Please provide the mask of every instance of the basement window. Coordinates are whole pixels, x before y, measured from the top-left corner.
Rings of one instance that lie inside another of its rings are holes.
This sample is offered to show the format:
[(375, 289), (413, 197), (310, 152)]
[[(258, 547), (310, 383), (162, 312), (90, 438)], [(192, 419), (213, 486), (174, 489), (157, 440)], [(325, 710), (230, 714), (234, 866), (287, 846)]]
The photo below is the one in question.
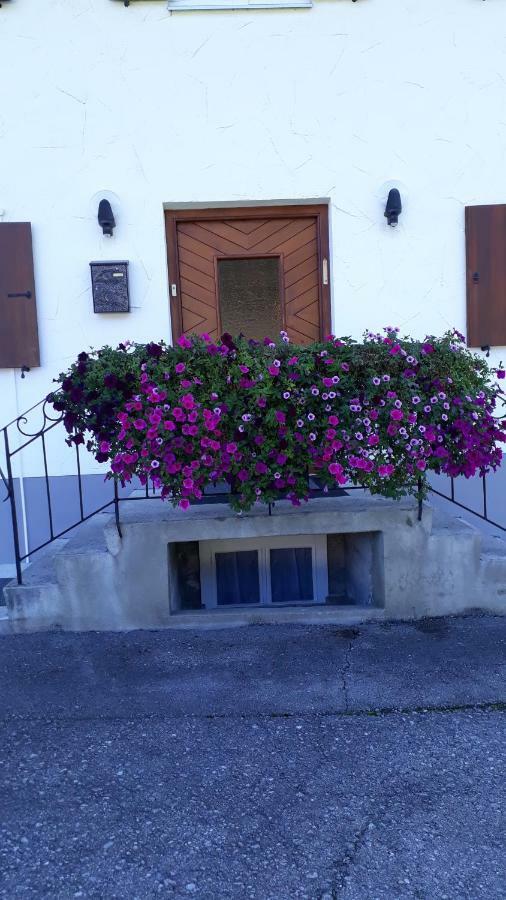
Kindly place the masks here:
[(381, 532), (364, 533), (276, 536), (254, 538), (182, 542), (169, 545), (170, 590), (172, 611), (244, 609), (258, 607), (273, 607), (325, 605), (370, 607), (383, 605), (383, 557)]
[(297, 536), (260, 538), (254, 540), (240, 539), (201, 542), (199, 547), (202, 596), (202, 606), (207, 609), (235, 606), (252, 605), (268, 606), (273, 605), (294, 605), (309, 603), (324, 603), (328, 592), (328, 584), (326, 564), (326, 544), (324, 536)]

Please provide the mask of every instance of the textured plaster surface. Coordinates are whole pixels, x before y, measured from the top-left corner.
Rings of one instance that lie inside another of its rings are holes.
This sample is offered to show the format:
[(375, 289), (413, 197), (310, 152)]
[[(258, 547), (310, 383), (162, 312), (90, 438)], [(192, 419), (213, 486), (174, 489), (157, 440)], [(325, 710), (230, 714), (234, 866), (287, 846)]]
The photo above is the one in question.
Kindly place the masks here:
[(506, 620), (485, 617), (421, 622), (414, 626), (369, 626), (356, 629), (285, 627), (213, 632), (135, 632), (130, 634), (5, 636), (1, 638), (0, 746), (2, 821), (0, 828), (1, 897), (12, 898), (201, 898), (205, 900), (414, 900), (486, 900), (506, 897), (504, 858), (505, 807), (504, 746)]
[[(0, 81), (5, 86), (0, 113), (0, 213), (4, 221), (30, 220), (33, 228), (42, 365), (22, 381), (13, 371), (0, 371), (0, 422), (29, 407), (47, 392), (54, 374), (64, 369), (82, 348), (130, 338), (139, 340), (170, 335), (163, 205), (256, 202), (329, 198), (332, 235), (331, 271), (334, 330), (359, 336), (365, 328), (395, 323), (417, 335), (465, 326), (464, 205), (505, 201), (501, 178), (506, 142), (504, 51), (506, 25), (501, 0), (470, 0), (359, 0), (317, 1), (311, 10), (169, 13), (161, 1), (132, 2), (128, 9), (118, 0), (14, 0), (0, 10)], [(88, 263), (95, 259), (130, 259), (132, 313), (128, 316), (93, 315)], [(405, 208), (398, 230), (387, 228), (382, 210), (391, 183), (401, 188)], [(111, 198), (118, 224), (113, 239), (102, 237), (95, 218), (100, 197)], [(28, 459), (25, 474), (40, 474), (40, 459)]]

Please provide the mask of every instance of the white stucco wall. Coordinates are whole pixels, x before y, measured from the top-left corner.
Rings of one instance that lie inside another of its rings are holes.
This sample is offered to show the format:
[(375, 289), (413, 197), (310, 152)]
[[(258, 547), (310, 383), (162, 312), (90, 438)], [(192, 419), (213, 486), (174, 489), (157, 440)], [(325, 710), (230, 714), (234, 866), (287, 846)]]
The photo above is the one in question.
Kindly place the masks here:
[[(311, 10), (167, 13), (163, 0), (133, 0), (129, 8), (115, 0), (8, 0), (0, 10), (0, 210), (5, 221), (32, 221), (42, 365), (21, 381), (19, 372), (0, 370), (0, 425), (41, 398), (50, 389), (52, 376), (65, 368), (81, 349), (126, 339), (170, 337), (163, 204), (288, 200), (330, 198), (334, 332), (358, 335), (366, 328), (394, 324), (416, 335), (465, 327), (464, 205), (506, 202), (506, 9), (502, 0), (317, 0)], [(131, 314), (124, 317), (93, 314), (88, 261), (96, 259), (130, 259)], [(405, 209), (398, 229), (388, 229), (382, 212), (390, 185), (400, 186)], [(95, 218), (99, 198), (111, 196), (118, 226), (112, 239), (102, 237)]]

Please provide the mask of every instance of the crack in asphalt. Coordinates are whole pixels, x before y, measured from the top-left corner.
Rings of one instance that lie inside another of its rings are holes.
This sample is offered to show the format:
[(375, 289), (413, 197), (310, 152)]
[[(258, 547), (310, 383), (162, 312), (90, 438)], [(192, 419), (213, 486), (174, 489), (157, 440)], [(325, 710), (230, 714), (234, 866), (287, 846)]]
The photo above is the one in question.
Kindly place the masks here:
[(349, 703), (348, 680), (351, 668), (351, 652), (353, 645), (353, 638), (348, 641), (346, 652), (344, 665), (342, 671), (342, 679), (345, 708), (345, 713), (349, 713)]
[(477, 711), (506, 713), (506, 700), (449, 705), (429, 705), (406, 707), (382, 707), (359, 709), (347, 709), (335, 711), (320, 711), (316, 712), (304, 711), (255, 712), (245, 713), (153, 713), (122, 715), (93, 715), (73, 716), (57, 714), (41, 716), (13, 714), (0, 717), (0, 722), (11, 722), (28, 723), (32, 722), (68, 724), (74, 722), (89, 722), (94, 721), (107, 722), (163, 720), (193, 720), (197, 721), (228, 720), (245, 721), (252, 720), (301, 719), (377, 717), (393, 715), (451, 714)]
[(337, 870), (336, 877), (336, 883), (331, 892), (333, 900), (337, 900), (339, 893), (345, 888), (345, 882), (364, 843), (367, 832), (369, 828), (369, 822), (368, 822), (355, 832), (353, 841), (350, 850), (334, 863)]

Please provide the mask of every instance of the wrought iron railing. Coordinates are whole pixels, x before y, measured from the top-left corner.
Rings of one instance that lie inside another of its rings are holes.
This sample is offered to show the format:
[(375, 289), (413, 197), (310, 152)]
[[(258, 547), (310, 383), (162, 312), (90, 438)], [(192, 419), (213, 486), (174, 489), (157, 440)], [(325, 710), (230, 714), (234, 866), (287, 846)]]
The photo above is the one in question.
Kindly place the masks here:
[[(121, 538), (120, 504), (125, 501), (152, 499), (158, 499), (158, 493), (147, 486), (138, 490), (131, 486), (124, 491), (113, 478), (104, 484), (103, 501), (89, 509), (85, 508), (80, 444), (72, 444), (73, 462), (72, 471), (65, 471), (77, 480), (77, 505), (75, 518), (63, 527), (58, 527), (55, 520), (51, 484), (48, 455), (48, 435), (59, 427), (64, 432), (63, 413), (57, 412), (48, 401), (44, 400), (0, 429), (1, 446), (5, 460), (5, 472), (0, 466), (0, 478), (6, 490), (4, 501), (10, 503), (10, 521), (17, 582), (22, 585), (23, 575), (23, 566), (35, 554), (66, 535), (80, 525), (107, 509), (113, 509), (117, 529)], [(29, 530), (26, 526), (26, 511), (16, 492), (16, 478), (23, 480), (21, 465), (16, 475), (16, 464), (23, 452), (35, 445), (40, 448), (42, 459), (43, 496), (48, 527), (44, 538), (30, 542)], [(481, 504), (478, 510), (456, 498), (456, 479), (444, 479), (449, 485), (449, 492), (445, 493), (432, 484), (429, 489), (439, 497), (494, 527), (506, 532), (506, 522), (502, 524), (489, 517), (487, 477), (483, 476), (481, 480)], [(310, 480), (309, 491), (311, 496), (338, 496), (353, 490), (362, 490), (362, 486), (350, 485), (335, 490), (323, 491), (315, 478)], [(203, 497), (199, 503), (222, 503), (230, 493), (216, 491)], [(34, 428), (31, 420), (38, 416), (38, 427)], [(422, 513), (422, 504), (419, 500), (419, 519)], [(20, 532), (20, 520), (23, 526)]]

